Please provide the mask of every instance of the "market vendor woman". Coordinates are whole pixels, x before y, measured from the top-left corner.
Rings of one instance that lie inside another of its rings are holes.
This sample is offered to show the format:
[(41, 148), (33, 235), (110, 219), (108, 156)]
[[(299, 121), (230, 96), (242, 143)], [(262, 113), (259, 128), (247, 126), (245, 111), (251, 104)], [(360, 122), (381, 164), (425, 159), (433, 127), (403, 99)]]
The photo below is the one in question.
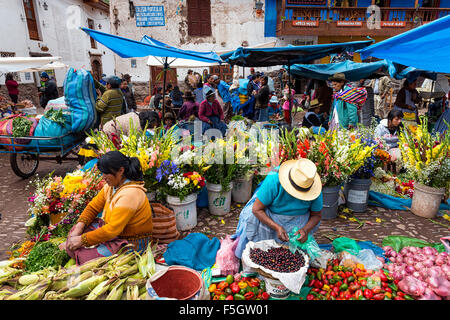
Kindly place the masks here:
[[(82, 247), (89, 247), (104, 243), (117, 237), (126, 240), (133, 245), (135, 250), (144, 251), (151, 239), (153, 224), (150, 204), (146, 196), (141, 168), (139, 161), (136, 157), (129, 158), (118, 151), (111, 151), (102, 156), (96, 165), (107, 183), (98, 194), (87, 206), (80, 216), (77, 223), (69, 234), (66, 246), (71, 252)], [(101, 211), (104, 225), (92, 231), (83, 233), (86, 227), (90, 225)]]
[(280, 243), (285, 243), (290, 240), (288, 234), (296, 227), (298, 228), (297, 239), (301, 242), (305, 242), (309, 234), (313, 234), (318, 228), (321, 218), (321, 211), (323, 206), (322, 189), (321, 181), (314, 163), (307, 159), (285, 161), (279, 168), (269, 173), (251, 199), (242, 210), (235, 236), (239, 236), (239, 241), (234, 254), (240, 259), (248, 241), (255, 242), (272, 239)]

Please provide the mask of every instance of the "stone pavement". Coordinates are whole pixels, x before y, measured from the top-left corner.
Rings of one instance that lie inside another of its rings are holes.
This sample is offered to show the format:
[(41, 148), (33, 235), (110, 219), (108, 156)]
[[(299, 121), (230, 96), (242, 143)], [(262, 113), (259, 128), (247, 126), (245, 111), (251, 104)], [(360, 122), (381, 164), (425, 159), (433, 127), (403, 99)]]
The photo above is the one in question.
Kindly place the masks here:
[[(363, 226), (358, 228), (359, 223), (339, 218), (331, 220), (323, 220), (315, 237), (319, 244), (330, 243), (335, 237), (344, 236), (359, 240), (371, 241), (375, 244), (380, 246), (384, 237), (390, 235), (400, 235), (422, 239), (431, 242), (439, 242), (440, 237), (449, 235), (450, 223), (441, 217), (435, 218), (434, 220), (449, 227), (443, 227), (424, 218), (418, 217), (408, 211), (396, 211), (375, 207), (369, 207), (367, 212), (355, 214), (356, 218), (362, 222), (367, 221)], [(28, 237), (24, 223), (28, 218), (27, 210), (28, 206), (27, 197), (31, 195), (33, 190), (25, 188), (31, 180), (24, 180), (16, 176), (10, 168), (8, 155), (0, 154), (0, 261), (8, 258), (6, 252), (12, 244), (24, 242)], [(238, 222), (240, 210), (245, 206), (233, 203), (230, 213), (220, 217), (211, 215), (206, 207), (198, 210), (198, 224), (194, 229), (182, 233), (183, 238), (190, 232), (201, 232), (210, 237), (224, 238), (228, 234), (234, 234)], [(41, 161), (37, 172), (38, 176), (43, 176), (54, 170), (56, 175), (64, 176), (66, 172), (71, 172), (76, 169), (78, 163), (74, 161), (64, 162), (60, 165), (53, 161)], [(376, 218), (380, 218), (382, 222), (376, 222)]]

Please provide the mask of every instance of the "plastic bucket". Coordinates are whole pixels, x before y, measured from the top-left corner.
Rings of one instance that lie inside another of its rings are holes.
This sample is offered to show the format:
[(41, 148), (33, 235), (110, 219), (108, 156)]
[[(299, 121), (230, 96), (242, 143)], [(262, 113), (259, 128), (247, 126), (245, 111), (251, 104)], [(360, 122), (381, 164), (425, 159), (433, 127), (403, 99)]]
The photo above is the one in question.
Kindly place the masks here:
[(249, 179), (241, 178), (233, 180), (232, 197), (233, 201), (237, 202), (238, 203), (247, 203), (250, 199), (252, 195), (252, 184), (253, 176)]
[(192, 269), (182, 266), (170, 266), (167, 270), (163, 271), (161, 276), (155, 276), (148, 280), (146, 286), (148, 299), (158, 299), (165, 298), (181, 300), (197, 300), (199, 295), (200, 295), (203, 284), (203, 280), (199, 273)]
[(364, 212), (367, 210), (369, 194), (370, 187), (372, 183), (371, 179), (351, 179), (346, 185), (344, 189), (346, 200), (346, 206), (350, 209), (355, 212)]
[(282, 284), (279, 280), (272, 278), (262, 276), (262, 277), (265, 282), (266, 286), (266, 290), (270, 297), (276, 299), (285, 299), (289, 297), (290, 291), (286, 286)]
[(414, 191), (413, 195), (412, 200), (411, 210), (415, 215), (427, 218), (432, 218), (436, 217), (439, 210), (440, 204), (445, 193), (445, 188), (434, 188), (423, 185), (419, 183), (415, 183), (414, 187)]
[(222, 186), (219, 184), (213, 184), (207, 182), (206, 185), (208, 192), (208, 204), (209, 212), (213, 215), (222, 216), (226, 214), (230, 211), (231, 203), (231, 190), (233, 187), (233, 182), (230, 183), (230, 190), (225, 192), (222, 191)]
[(331, 187), (324, 187), (322, 188), (323, 200), (322, 219), (326, 220), (333, 219), (337, 217), (338, 206), (339, 196), (339, 192), (341, 188), (340, 184), (339, 186)]
[(189, 230), (193, 228), (197, 225), (197, 205), (196, 207), (197, 194), (191, 194), (184, 198), (181, 202), (180, 198), (172, 196), (167, 196), (166, 200), (168, 204), (175, 213), (177, 230), (182, 231)]

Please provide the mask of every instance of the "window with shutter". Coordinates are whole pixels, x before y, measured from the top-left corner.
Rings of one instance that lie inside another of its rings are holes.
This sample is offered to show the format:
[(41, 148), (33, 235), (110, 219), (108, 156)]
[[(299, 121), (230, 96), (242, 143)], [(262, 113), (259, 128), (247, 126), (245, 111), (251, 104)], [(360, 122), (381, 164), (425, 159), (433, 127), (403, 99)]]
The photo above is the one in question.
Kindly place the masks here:
[[(93, 20), (89, 18), (87, 19), (88, 23), (88, 28), (94, 30), (95, 30), (94, 20)], [(97, 47), (96, 42), (91, 36), (90, 38), (91, 48), (96, 49)]]
[(188, 35), (193, 36), (212, 36), (211, 25), (211, 7), (210, 0), (187, 0), (188, 16), (187, 18), (188, 22)]
[(23, 2), (25, 13), (29, 35), (30, 39), (35, 40), (40, 40), (38, 29), (38, 25), (35, 11), (34, 6), (33, 0), (23, 0)]

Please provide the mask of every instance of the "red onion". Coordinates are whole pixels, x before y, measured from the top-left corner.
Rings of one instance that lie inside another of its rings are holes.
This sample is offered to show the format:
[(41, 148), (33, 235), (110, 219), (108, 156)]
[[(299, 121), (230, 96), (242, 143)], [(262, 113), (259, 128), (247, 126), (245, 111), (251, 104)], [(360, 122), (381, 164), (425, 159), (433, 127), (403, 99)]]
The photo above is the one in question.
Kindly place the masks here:
[(400, 264), (404, 262), (404, 260), (403, 256), (399, 254), (400, 255), (398, 255), (395, 257), (395, 261)]
[(424, 267), (423, 263), (419, 262), (418, 262), (414, 264), (414, 269), (417, 271), (419, 271), (424, 268)]
[(439, 254), (439, 255), (444, 257), (447, 258), (445, 257), (450, 257), (450, 255), (446, 252), (445, 251), (440, 253)]
[(387, 269), (391, 274), (394, 270), (394, 265), (392, 264), (388, 264)]
[(410, 257), (406, 257), (404, 261), (406, 264), (412, 266), (415, 262), (414, 258)]
[(434, 262), (437, 266), (441, 266), (445, 264), (445, 258), (441, 257), (443, 256), (438, 256)]
[(403, 275), (399, 272), (398, 271), (394, 271), (392, 274), (392, 275), (395, 281), (396, 280), (401, 280), (403, 279)]
[(406, 266), (405, 270), (408, 274), (412, 274), (415, 270), (413, 266), (409, 265), (407, 266)]
[(415, 255), (414, 259), (419, 262), (421, 262), (425, 260), (426, 260), (426, 256), (424, 254), (418, 253), (420, 254)]
[(446, 264), (444, 265), (443, 266), (442, 264), (441, 269), (444, 273), (445, 274), (448, 276), (450, 275), (450, 265)]
[(393, 263), (395, 263), (399, 261), (394, 257), (389, 257), (388, 259)]
[(419, 252), (420, 249), (416, 247), (410, 246), (412, 247), (407, 247), (409, 248), (409, 252), (414, 254)]
[(439, 281), (437, 276), (430, 276), (429, 278), (428, 276), (427, 282), (431, 287), (435, 288), (439, 287)]
[(432, 267), (434, 265), (434, 261), (433, 258), (428, 258), (423, 262), (423, 266), (427, 268)]
[(430, 256), (434, 255), (434, 252), (432, 247), (426, 247), (422, 248), (422, 251), (424, 255)]
[(390, 251), (389, 253), (391, 257), (397, 257), (398, 256), (397, 252), (393, 251)]
[(393, 248), (390, 246), (383, 246), (383, 248), (382, 248), (385, 252), (389, 251), (393, 251)]
[(405, 247), (401, 249), (399, 253), (403, 256), (406, 256), (409, 251), (407, 247)]

